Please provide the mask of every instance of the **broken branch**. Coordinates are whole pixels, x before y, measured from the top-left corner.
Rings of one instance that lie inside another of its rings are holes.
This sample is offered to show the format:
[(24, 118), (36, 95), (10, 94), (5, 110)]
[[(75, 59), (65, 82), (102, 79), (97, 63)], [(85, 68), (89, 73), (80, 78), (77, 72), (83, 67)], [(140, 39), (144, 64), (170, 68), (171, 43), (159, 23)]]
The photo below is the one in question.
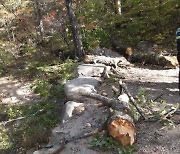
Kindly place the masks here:
[(124, 103), (118, 100), (117, 100), (110, 98), (94, 93), (85, 93), (81, 92), (80, 95), (96, 99), (97, 100), (103, 101), (102, 102), (103, 104), (107, 106), (113, 108), (111, 109), (122, 110), (126, 110), (128, 109), (129, 111), (129, 106), (126, 106), (128, 105)]
[(123, 89), (124, 91), (128, 96), (132, 105), (135, 107), (143, 119), (146, 120), (147, 119), (144, 114), (142, 110), (135, 101), (134, 99), (128, 90), (125, 84), (123, 83), (121, 83), (121, 80), (119, 83)]

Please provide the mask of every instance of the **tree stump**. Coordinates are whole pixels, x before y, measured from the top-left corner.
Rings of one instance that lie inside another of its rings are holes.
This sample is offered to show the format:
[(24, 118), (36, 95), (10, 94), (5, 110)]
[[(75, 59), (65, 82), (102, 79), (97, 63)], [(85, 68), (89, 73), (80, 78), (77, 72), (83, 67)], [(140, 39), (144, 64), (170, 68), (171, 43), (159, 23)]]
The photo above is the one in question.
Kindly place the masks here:
[(107, 127), (108, 131), (110, 135), (111, 136), (118, 141), (122, 143), (123, 146), (131, 145), (135, 142), (136, 138), (136, 133), (135, 126), (131, 117), (123, 112), (116, 111), (116, 113), (112, 116), (111, 117), (108, 122)]

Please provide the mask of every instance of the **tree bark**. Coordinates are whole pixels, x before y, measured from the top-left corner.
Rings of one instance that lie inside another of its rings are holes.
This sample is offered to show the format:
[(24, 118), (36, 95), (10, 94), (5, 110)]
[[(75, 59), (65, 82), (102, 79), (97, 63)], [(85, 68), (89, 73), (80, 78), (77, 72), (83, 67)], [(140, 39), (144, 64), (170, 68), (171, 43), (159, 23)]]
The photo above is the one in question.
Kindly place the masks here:
[(105, 3), (106, 4), (109, 9), (110, 7), (110, 11), (111, 10), (116, 14), (121, 15), (122, 13), (122, 9), (121, 7), (122, 5), (121, 6), (122, 2), (121, 1), (123, 0), (106, 0)]
[(108, 121), (107, 128), (109, 133), (113, 138), (122, 143), (123, 146), (131, 145), (135, 142), (136, 138), (136, 131), (135, 126), (133, 120), (133, 118), (129, 115), (127, 114), (131, 112), (130, 109), (128, 102), (121, 101), (113, 99), (93, 93), (79, 93), (82, 95), (88, 97), (93, 98), (97, 100), (101, 100), (103, 104), (109, 107), (111, 107), (111, 115)]
[(123, 14), (122, 13), (121, 5), (122, 7), (121, 2), (121, 0), (114, 0), (115, 9), (115, 13), (119, 15)]
[(38, 28), (37, 32), (38, 31), (40, 35), (39, 36), (39, 40), (42, 41), (44, 34), (44, 27), (42, 19), (42, 13), (40, 3), (38, 0), (35, 0), (35, 9), (37, 21), (37, 26), (38, 26), (37, 30)]
[(72, 7), (72, 0), (67, 0), (65, 1), (66, 3), (67, 13), (68, 13), (70, 24), (72, 31), (74, 46), (75, 53), (75, 57), (78, 57), (78, 59), (83, 60), (84, 54), (83, 46), (82, 44), (80, 31), (79, 26), (76, 19), (74, 11)]
[(162, 10), (162, 0), (159, 0), (159, 6), (158, 13), (159, 11), (159, 16), (161, 16)]
[(136, 131), (134, 123), (132, 117), (127, 114), (123, 111), (119, 111), (115, 110), (114, 112), (113, 110), (113, 115), (111, 116), (107, 125), (108, 131), (111, 136), (118, 141), (122, 143), (123, 147), (124, 146), (132, 145), (135, 142), (136, 138)]

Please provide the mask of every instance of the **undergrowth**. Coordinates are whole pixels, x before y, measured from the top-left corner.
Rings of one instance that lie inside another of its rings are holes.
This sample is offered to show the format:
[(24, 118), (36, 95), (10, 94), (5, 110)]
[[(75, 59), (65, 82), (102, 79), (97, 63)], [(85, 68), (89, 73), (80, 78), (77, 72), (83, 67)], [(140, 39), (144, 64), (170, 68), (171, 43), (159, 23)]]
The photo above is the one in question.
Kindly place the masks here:
[[(139, 106), (144, 114), (145, 114), (146, 118), (150, 119), (154, 121), (158, 121), (165, 125), (169, 126), (174, 127), (174, 122), (167, 116), (171, 111), (172, 113), (179, 109), (179, 103), (172, 104), (168, 104), (166, 100), (160, 99), (159, 99), (155, 101), (149, 97), (148, 92), (144, 89), (140, 89), (136, 98), (136, 102)], [(133, 116), (136, 121), (138, 121), (140, 119), (140, 115), (137, 111), (134, 106), (131, 105), (132, 116)]]
[(24, 152), (33, 147), (37, 148), (42, 144), (47, 142), (51, 132), (51, 129), (59, 122), (60, 118), (59, 114), (61, 110), (60, 104), (57, 102), (43, 101), (41, 101), (37, 103), (32, 105), (22, 105), (16, 106), (8, 107), (7, 106), (5, 111), (9, 120), (14, 119), (21, 117), (27, 117), (21, 121), (17, 121), (13, 123), (13, 125), (9, 128), (8, 129), (3, 127), (3, 124), (1, 128), (0, 139), (0, 143), (1, 141), (0, 147), (1, 151), (5, 153), (18, 153)]
[[(19, 74), (31, 78), (31, 74), (33, 74), (32, 83), (31, 87), (34, 92), (40, 96), (40, 100), (36, 103), (34, 102), (26, 104), (16, 105), (11, 106), (7, 105), (2, 106), (1, 112), (6, 117), (0, 121), (7, 121), (18, 118), (25, 117), (23, 120), (18, 120), (14, 122), (7, 127), (4, 127), (1, 123), (0, 128), (0, 153), (25, 153), (32, 148), (39, 149), (43, 144), (47, 144), (51, 133), (52, 128), (53, 128), (59, 123), (60, 119), (60, 112), (62, 111), (63, 101), (65, 97), (64, 92), (64, 84), (67, 80), (72, 79), (74, 75), (73, 70), (75, 69), (76, 65), (75, 61), (68, 59), (63, 62), (57, 59), (52, 61), (44, 61), (44, 59), (40, 59), (32, 57), (28, 57), (28, 58), (23, 65), (23, 67), (18, 70), (16, 68), (16, 74), (11, 75), (18, 76)], [(15, 68), (11, 67), (12, 71), (13, 72)], [(0, 113), (0, 118), (2, 116)]]
[(98, 135), (94, 136), (90, 142), (89, 141), (88, 147), (92, 149), (99, 148), (104, 151), (114, 151), (115, 153), (122, 154), (130, 154), (136, 151), (136, 149), (135, 145), (130, 145), (125, 147), (120, 144), (119, 142), (115, 141), (112, 137), (101, 135)]

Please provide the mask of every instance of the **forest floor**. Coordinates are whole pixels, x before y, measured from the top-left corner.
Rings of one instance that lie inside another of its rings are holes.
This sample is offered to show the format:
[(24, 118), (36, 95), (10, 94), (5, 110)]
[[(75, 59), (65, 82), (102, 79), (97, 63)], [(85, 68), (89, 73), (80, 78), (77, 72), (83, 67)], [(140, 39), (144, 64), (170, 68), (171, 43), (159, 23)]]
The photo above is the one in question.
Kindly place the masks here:
[[(178, 69), (165, 69), (149, 67), (135, 66), (136, 67), (122, 68), (118, 69), (121, 73), (126, 74), (126, 79), (123, 81), (126, 83), (129, 90), (132, 96), (136, 96), (141, 88), (146, 89), (149, 97), (152, 99), (156, 98), (161, 93), (164, 95), (159, 99), (164, 100), (168, 103), (172, 104), (176, 103), (180, 103), (180, 97), (178, 89)], [(176, 154), (180, 153), (180, 125), (176, 125), (176, 127), (172, 129), (163, 126), (159, 123), (142, 122), (137, 124), (137, 144), (136, 142), (137, 148), (137, 154), (143, 153), (152, 154)], [(6, 77), (0, 77), (0, 107), (4, 103), (11, 103), (12, 105), (18, 103), (26, 103), (33, 100), (36, 100), (38, 97), (32, 93), (29, 87), (29, 83), (20, 82), (12, 78)], [(89, 152), (87, 150), (86, 154)]]
[[(129, 90), (133, 96), (137, 95), (139, 89), (143, 88), (143, 89), (147, 90), (147, 93), (152, 100), (162, 93), (163, 94), (160, 100), (164, 100), (169, 104), (179, 103), (180, 105), (180, 95), (178, 89), (178, 75), (179, 69), (166, 69), (151, 67), (144, 67), (144, 69), (141, 65), (140, 67), (133, 67), (126, 69), (121, 69), (121, 72), (127, 74), (125, 81)], [(175, 126), (177, 127), (173, 129), (169, 129), (168, 127), (164, 127), (159, 123), (139, 123), (141, 124), (137, 124), (137, 130), (138, 134), (137, 145), (138, 149), (137, 154), (145, 153), (152, 154), (176, 154), (180, 153), (180, 124)], [(180, 121), (180, 117), (176, 117), (179, 119)]]

